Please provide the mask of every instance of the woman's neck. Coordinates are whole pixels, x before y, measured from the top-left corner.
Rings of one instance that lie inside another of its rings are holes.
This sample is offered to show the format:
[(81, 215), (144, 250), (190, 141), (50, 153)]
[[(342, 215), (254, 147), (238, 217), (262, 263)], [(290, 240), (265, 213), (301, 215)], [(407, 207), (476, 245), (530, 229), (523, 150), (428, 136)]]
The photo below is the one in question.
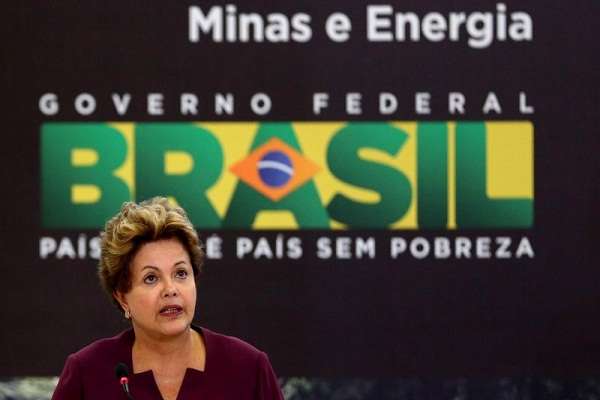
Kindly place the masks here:
[(205, 357), (205, 353), (203, 344), (199, 334), (189, 328), (181, 334), (174, 337), (153, 337), (141, 332), (135, 332), (136, 336), (132, 350), (133, 373), (137, 373), (149, 370), (157, 371), (158, 369), (167, 368), (171, 365), (175, 365), (204, 370)]
[(162, 357), (168, 357), (175, 354), (188, 352), (192, 349), (193, 341), (193, 332), (190, 327), (180, 334), (175, 336), (153, 336), (134, 328), (135, 336), (134, 349), (140, 351)]

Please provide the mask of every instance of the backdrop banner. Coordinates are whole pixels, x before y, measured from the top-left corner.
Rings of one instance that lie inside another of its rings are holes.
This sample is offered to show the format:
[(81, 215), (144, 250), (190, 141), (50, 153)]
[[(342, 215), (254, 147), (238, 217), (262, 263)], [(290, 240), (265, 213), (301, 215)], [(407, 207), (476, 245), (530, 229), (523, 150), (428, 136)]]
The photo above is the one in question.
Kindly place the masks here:
[(562, 2), (406, 1), (372, 2), (337, 1), (224, 2), (23, 2), (9, 7), (3, 29), (4, 126), (2, 162), (2, 291), (0, 376), (58, 375), (67, 355), (96, 339), (114, 335), (128, 326), (98, 284), (99, 231), (123, 203), (162, 195), (185, 208), (205, 243), (207, 258), (198, 287), (197, 324), (244, 339), (268, 353), (279, 376), (327, 379), (369, 379), (549, 376), (590, 376), (600, 371), (598, 236), (600, 179), (598, 2)]

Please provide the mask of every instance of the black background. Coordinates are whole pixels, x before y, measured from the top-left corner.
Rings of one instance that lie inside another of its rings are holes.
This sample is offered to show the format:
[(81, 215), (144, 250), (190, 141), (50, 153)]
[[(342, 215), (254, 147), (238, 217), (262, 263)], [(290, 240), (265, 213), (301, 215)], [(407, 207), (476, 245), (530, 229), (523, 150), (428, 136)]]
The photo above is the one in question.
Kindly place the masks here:
[[(448, 91), (462, 91), (468, 99), (465, 120), (532, 120), (535, 127), (535, 228), (527, 231), (469, 231), (461, 235), (528, 235), (537, 254), (534, 260), (418, 260), (322, 261), (308, 253), (301, 261), (236, 261), (233, 256), (207, 264), (199, 286), (198, 322), (212, 329), (244, 338), (268, 353), (279, 375), (336, 377), (461, 376), (501, 376), (533, 374), (588, 374), (600, 371), (599, 277), (597, 256), (599, 211), (599, 109), (598, 2), (590, 1), (571, 2), (507, 1), (508, 11), (524, 10), (534, 18), (533, 42), (495, 42), (486, 49), (472, 49), (463, 42), (368, 43), (365, 38), (365, 2), (258, 2), (238, 4), (239, 12), (306, 12), (312, 16), (313, 39), (307, 43), (272, 44), (188, 42), (187, 7), (192, 4), (207, 8), (220, 2), (23, 2), (6, 10), (2, 27), (3, 142), (0, 174), (2, 183), (1, 248), (0, 376), (59, 374), (65, 356), (97, 338), (114, 334), (126, 324), (100, 291), (93, 261), (39, 260), (38, 240), (41, 235), (76, 237), (79, 232), (41, 230), (40, 222), (39, 128), (45, 121), (326, 120), (385, 120), (376, 110), (378, 92), (395, 92), (400, 104), (392, 120), (452, 120), (446, 105)], [(478, 1), (454, 1), (439, 5), (421, 1), (393, 1), (395, 11), (495, 11), (495, 4)], [(353, 21), (352, 39), (345, 43), (335, 43), (324, 37), (324, 18), (334, 11), (346, 12)], [(273, 100), (273, 111), (263, 120), (244, 106), (255, 92), (267, 92)], [(211, 108), (215, 91), (236, 94), (235, 116), (216, 116)], [(98, 110), (90, 117), (81, 117), (72, 108), (73, 97), (85, 91), (95, 95)], [(201, 103), (199, 116), (181, 116), (178, 109), (179, 94), (185, 92), (197, 93)], [(41, 93), (56, 92), (62, 109), (55, 117), (42, 116), (37, 105)], [(353, 91), (363, 93), (363, 116), (346, 116), (343, 95)], [(145, 111), (147, 93), (164, 93), (166, 115), (155, 117)], [(416, 116), (413, 103), (416, 91), (432, 92), (432, 115)], [(133, 94), (130, 110), (123, 118), (117, 115), (109, 98), (112, 92)], [(488, 91), (495, 91), (503, 107), (502, 115), (482, 115), (481, 107)], [(320, 116), (312, 115), (312, 93), (321, 91), (330, 92), (330, 108)], [(379, 246), (394, 234), (415, 237), (416, 232), (349, 232), (345, 234), (377, 237)], [(518, 91), (525, 91), (536, 112), (532, 117), (518, 114)], [(237, 234), (275, 236), (276, 232), (223, 232), (226, 243), (232, 243)], [(287, 232), (302, 236), (306, 243), (327, 232)], [(429, 237), (457, 232), (418, 232)]]

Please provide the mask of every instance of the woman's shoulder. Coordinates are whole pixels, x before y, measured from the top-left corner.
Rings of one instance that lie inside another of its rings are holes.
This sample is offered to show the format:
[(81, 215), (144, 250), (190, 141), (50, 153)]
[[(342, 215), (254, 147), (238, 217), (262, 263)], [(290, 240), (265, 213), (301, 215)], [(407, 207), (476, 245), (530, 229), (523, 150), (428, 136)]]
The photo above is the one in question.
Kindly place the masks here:
[(206, 348), (206, 371), (210, 376), (210, 381), (221, 390), (231, 394), (231, 398), (243, 398), (283, 400), (277, 379), (267, 355), (256, 347), (238, 338), (214, 332), (205, 328), (193, 327), (200, 332), (204, 337)]
[(247, 342), (239, 338), (215, 332), (203, 327), (199, 328), (195, 327), (201, 334), (205, 342), (208, 364), (215, 360), (221, 360), (230, 363), (245, 363), (256, 364), (258, 360), (262, 359), (266, 357), (265, 353), (255, 347)]
[(119, 359), (127, 355), (130, 351), (133, 338), (133, 334), (131, 330), (126, 330), (112, 337), (102, 338), (94, 341), (69, 356), (78, 362), (83, 364), (96, 363), (103, 360)]

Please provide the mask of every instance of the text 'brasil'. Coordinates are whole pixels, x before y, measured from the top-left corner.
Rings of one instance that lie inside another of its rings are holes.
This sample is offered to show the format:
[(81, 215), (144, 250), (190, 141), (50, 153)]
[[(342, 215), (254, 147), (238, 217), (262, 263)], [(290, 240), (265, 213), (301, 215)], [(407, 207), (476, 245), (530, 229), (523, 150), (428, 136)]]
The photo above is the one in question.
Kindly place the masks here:
[(166, 195), (188, 210), (191, 219), (198, 228), (266, 229), (451, 229), (474, 228), (530, 228), (533, 223), (533, 126), (530, 121), (476, 122), (436, 122), (393, 121), (389, 122), (301, 122), (95, 123), (44, 123), (41, 129), (41, 163), (42, 223), (44, 228), (98, 228), (126, 201)]

